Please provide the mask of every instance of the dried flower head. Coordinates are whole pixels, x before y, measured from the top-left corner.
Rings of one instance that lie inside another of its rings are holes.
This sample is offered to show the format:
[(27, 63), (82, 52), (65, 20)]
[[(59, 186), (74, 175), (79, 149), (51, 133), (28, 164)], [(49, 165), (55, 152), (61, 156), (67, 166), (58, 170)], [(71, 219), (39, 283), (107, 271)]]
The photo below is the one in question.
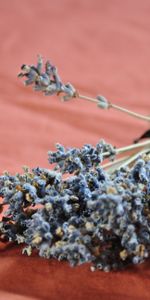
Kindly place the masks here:
[(18, 74), (18, 77), (25, 77), (27, 78), (24, 82), (25, 85), (33, 85), (34, 90), (37, 91), (42, 91), (46, 96), (55, 94), (60, 95), (58, 94), (63, 93), (64, 95), (63, 100), (67, 100), (75, 96), (76, 92), (76, 91), (72, 84), (69, 83), (65, 84), (62, 81), (59, 75), (56, 67), (49, 62), (51, 61), (46, 61), (45, 65), (45, 69), (43, 73), (42, 71), (43, 67), (43, 60), (41, 56), (39, 54), (38, 59), (38, 61), (36, 66), (23, 64), (21, 68), (22, 72)]

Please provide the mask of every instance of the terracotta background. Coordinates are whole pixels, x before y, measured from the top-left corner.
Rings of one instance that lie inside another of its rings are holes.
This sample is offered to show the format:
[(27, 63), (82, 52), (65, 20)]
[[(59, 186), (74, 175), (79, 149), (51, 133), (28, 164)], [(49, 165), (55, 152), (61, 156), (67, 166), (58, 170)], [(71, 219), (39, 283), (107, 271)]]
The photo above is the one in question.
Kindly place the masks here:
[[(25, 88), (17, 78), (20, 67), (23, 63), (32, 64), (36, 62), (37, 54), (41, 54), (58, 66), (60, 74), (64, 82), (71, 81), (82, 94), (94, 96), (102, 94), (115, 103), (144, 114), (150, 113), (150, 106), (149, 102), (150, 90), (150, 0), (144, 0), (58, 0), (53, 1), (28, 0), (24, 1), (16, 0), (0, 0), (0, 171), (21, 172), (21, 165), (48, 167), (47, 156), (47, 151), (54, 148), (55, 143), (59, 142), (67, 146), (80, 146), (84, 143), (96, 143), (101, 137), (117, 146), (128, 145), (148, 128), (148, 124), (128, 117), (121, 113), (110, 111), (106, 112), (99, 109), (90, 103), (79, 100), (72, 101), (68, 103), (62, 103), (55, 97), (45, 97), (40, 94), (33, 92), (31, 88)], [(88, 265), (82, 266), (72, 269), (65, 263), (44, 260), (35, 256), (29, 258), (21, 255), (21, 249), (14, 246), (5, 247), (1, 243), (0, 250), (0, 299), (21, 300), (33, 299), (54, 300), (62, 299), (71, 300), (91, 299), (130, 300), (150, 300), (150, 289), (149, 285), (150, 273), (149, 262), (139, 266), (131, 268), (122, 273), (104, 273), (100, 272), (90, 273)]]

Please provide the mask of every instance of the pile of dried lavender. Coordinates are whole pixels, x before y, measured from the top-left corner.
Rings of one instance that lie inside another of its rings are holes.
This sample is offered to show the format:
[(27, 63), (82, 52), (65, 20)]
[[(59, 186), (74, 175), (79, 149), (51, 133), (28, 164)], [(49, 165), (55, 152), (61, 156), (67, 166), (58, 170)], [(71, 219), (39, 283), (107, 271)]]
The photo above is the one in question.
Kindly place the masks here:
[[(61, 144), (56, 144), (57, 152), (48, 152), (50, 164), (55, 167), (50, 169), (38, 168), (32, 169), (24, 168), (24, 174), (17, 174), (13, 176), (8, 173), (0, 176), (0, 195), (3, 199), (0, 205), (1, 211), (6, 207), (0, 226), (0, 238), (4, 241), (12, 241), (25, 244), (23, 252), (31, 255), (33, 249), (37, 249), (40, 256), (47, 258), (56, 258), (60, 260), (67, 260), (73, 266), (88, 262), (92, 263), (91, 270), (101, 269), (107, 271), (119, 269), (129, 264), (137, 264), (143, 262), (150, 254), (150, 142), (148, 141), (117, 149), (102, 140), (94, 147), (87, 143), (81, 149), (71, 148), (64, 148)], [(92, 98), (80, 95), (70, 83), (64, 84), (59, 77), (56, 67), (47, 61), (45, 65), (45, 71), (42, 73), (43, 61), (39, 55), (37, 65), (22, 65), (19, 77), (26, 77), (25, 85), (33, 85), (35, 90), (41, 91), (46, 95), (63, 94), (63, 101), (72, 98), (78, 98), (87, 100), (97, 103), (98, 107), (105, 109), (114, 108), (146, 121), (150, 121), (150, 117), (141, 115), (127, 110), (109, 102), (103, 97)], [(117, 155), (136, 149), (141, 149), (131, 155), (116, 159)], [(149, 137), (149, 131), (141, 137)], [(104, 163), (107, 158), (114, 161)]]
[[(26, 168), (23, 175), (18, 174), (14, 176), (7, 174), (7, 173), (0, 177), (0, 196), (3, 197), (2, 209), (6, 204), (8, 207), (0, 225), (1, 238), (2, 237), (8, 240), (27, 244), (23, 251), (30, 255), (34, 247), (39, 251), (39, 255), (48, 258), (55, 258), (69, 261), (72, 266), (88, 262), (93, 262), (92, 270), (99, 269), (106, 271), (118, 269), (131, 263), (137, 264), (143, 262), (150, 254), (150, 156), (143, 154), (136, 162), (132, 168), (127, 167), (121, 168), (109, 175), (100, 165), (105, 155), (104, 154), (109, 152), (111, 157), (116, 150), (101, 140), (94, 148), (90, 145), (85, 145), (80, 149), (66, 149), (58, 143), (56, 152), (49, 152), (49, 161), (51, 164), (55, 163), (55, 168), (51, 170), (40, 168), (36, 168), (31, 171)], [(68, 179), (63, 176), (63, 173), (69, 173)]]

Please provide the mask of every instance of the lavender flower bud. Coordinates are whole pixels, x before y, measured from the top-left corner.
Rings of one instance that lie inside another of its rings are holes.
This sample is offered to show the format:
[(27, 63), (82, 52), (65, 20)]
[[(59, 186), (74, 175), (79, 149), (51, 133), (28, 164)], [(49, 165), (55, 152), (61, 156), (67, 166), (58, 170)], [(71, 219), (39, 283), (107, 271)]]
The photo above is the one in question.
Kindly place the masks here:
[(100, 95), (101, 96), (97, 96), (96, 98), (98, 101), (98, 102), (97, 106), (103, 109), (108, 109), (109, 107), (109, 103), (105, 97)]

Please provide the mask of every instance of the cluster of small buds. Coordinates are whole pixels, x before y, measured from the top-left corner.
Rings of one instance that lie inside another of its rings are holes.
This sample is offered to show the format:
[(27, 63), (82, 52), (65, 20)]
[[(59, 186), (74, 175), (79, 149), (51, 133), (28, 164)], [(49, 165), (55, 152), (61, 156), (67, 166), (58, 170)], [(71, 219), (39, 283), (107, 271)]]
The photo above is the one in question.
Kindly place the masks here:
[[(149, 154), (139, 157), (132, 167), (127, 167), (121, 168), (112, 174), (107, 173), (100, 164), (104, 158), (104, 153), (110, 151), (110, 157), (112, 154), (112, 147), (101, 141), (94, 147), (90, 145), (85, 145), (80, 149), (65, 149), (62, 145), (57, 144), (57, 152), (49, 152), (49, 162), (56, 165), (52, 169), (36, 168), (32, 169), (24, 168), (24, 174), (17, 174), (13, 176), (8, 173), (0, 176), (0, 195), (3, 199), (1, 206), (1, 211), (6, 204), (7, 208), (3, 214), (2, 220), (0, 223), (0, 238), (6, 240), (26, 244), (22, 252), (30, 255), (34, 249), (37, 249), (40, 256), (47, 258), (55, 258), (59, 260), (68, 260), (71, 266), (82, 264), (88, 262), (92, 262), (91, 271), (98, 269), (106, 271), (115, 270), (122, 268), (130, 264), (137, 264), (143, 262), (150, 254), (150, 158)], [(69, 173), (68, 177), (64, 176), (63, 173)]]
[(76, 91), (72, 84), (69, 83), (65, 84), (62, 82), (58, 74), (57, 69), (55, 66), (50, 63), (50, 61), (46, 61), (45, 66), (45, 72), (43, 72), (43, 60), (41, 56), (39, 54), (38, 59), (37, 66), (24, 64), (21, 67), (21, 73), (18, 74), (18, 77), (25, 77), (27, 78), (24, 82), (25, 85), (31, 85), (35, 86), (33, 87), (35, 91), (42, 91), (46, 96), (55, 94), (59, 95), (60, 93), (64, 94), (63, 98), (64, 100), (68, 100), (76, 95)]
[(110, 144), (106, 144), (104, 140), (100, 140), (100, 142), (94, 147), (89, 144), (85, 144), (81, 149), (73, 148), (69, 148), (65, 149), (63, 146), (57, 143), (56, 146), (57, 150), (56, 152), (48, 151), (49, 159), (50, 164), (55, 163), (57, 164), (55, 169), (60, 169), (62, 173), (68, 173), (72, 174), (74, 171), (78, 172), (82, 170), (82, 172), (86, 172), (92, 167), (94, 167), (100, 164), (103, 160), (103, 155), (108, 152), (108, 156), (110, 160), (115, 158), (114, 157), (116, 152), (114, 147)]

